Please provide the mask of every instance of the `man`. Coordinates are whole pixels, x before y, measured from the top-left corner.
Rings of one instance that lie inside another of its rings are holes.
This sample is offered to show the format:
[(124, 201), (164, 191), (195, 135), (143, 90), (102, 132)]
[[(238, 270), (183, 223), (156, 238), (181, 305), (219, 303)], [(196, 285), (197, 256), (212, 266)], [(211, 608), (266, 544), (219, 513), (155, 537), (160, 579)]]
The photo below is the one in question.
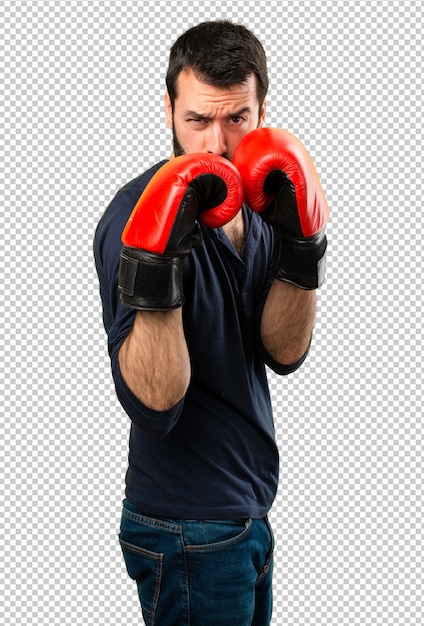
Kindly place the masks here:
[(129, 460), (120, 539), (129, 575), (136, 580), (145, 624), (208, 626), (265, 626), (271, 620), (273, 538), (267, 517), (277, 489), (278, 458), (265, 364), (278, 374), (290, 374), (302, 364), (309, 349), (316, 312), (316, 289), (323, 281), (326, 243), (324, 228), (329, 212), (316, 173), (303, 146), (288, 132), (263, 128), (268, 82), (265, 52), (259, 41), (246, 27), (219, 21), (200, 24), (183, 34), (171, 48), (165, 98), (166, 122), (173, 132), (173, 152), (169, 161), (162, 161), (121, 189), (108, 207), (97, 228), (94, 247), (114, 382), (119, 399), (131, 419)]

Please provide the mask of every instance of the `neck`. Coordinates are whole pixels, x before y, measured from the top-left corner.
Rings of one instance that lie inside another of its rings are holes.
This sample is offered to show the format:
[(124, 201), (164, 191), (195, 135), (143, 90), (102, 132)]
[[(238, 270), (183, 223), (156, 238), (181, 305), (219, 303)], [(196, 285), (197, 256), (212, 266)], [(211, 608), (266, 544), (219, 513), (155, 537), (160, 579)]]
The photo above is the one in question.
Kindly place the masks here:
[(223, 226), (223, 229), (228, 238), (238, 253), (241, 258), (244, 254), (245, 240), (245, 232), (243, 216), (241, 209), (238, 214), (229, 222)]

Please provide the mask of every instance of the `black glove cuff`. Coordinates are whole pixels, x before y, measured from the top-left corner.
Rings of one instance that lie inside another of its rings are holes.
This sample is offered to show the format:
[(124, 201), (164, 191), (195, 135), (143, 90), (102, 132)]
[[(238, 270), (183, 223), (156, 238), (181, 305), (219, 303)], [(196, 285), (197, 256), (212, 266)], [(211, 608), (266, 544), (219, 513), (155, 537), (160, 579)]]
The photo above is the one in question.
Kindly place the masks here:
[(312, 290), (321, 287), (325, 279), (326, 269), (326, 258), (327, 240), (324, 233), (319, 233), (313, 237), (302, 240), (296, 240), (280, 237), (276, 233), (276, 239), (273, 258), (271, 264), (271, 272), (273, 276), (279, 280), (289, 282), (305, 290)]
[(184, 302), (183, 287), (183, 271), (184, 257), (173, 255), (159, 255), (142, 250), (125, 246), (121, 251), (118, 283), (122, 303), (128, 307), (140, 310), (157, 311), (164, 311), (174, 309), (182, 306)]

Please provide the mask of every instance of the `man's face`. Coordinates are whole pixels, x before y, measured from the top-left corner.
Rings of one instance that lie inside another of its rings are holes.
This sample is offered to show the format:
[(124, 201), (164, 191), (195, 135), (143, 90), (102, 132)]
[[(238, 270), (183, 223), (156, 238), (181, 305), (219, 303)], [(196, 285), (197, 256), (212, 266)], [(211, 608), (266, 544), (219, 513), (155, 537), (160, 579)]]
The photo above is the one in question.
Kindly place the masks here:
[(199, 80), (192, 71), (180, 73), (178, 80), (178, 95), (174, 103), (174, 113), (167, 92), (165, 96), (165, 109), (167, 125), (173, 131), (174, 157), (186, 153), (211, 153), (223, 156), (231, 160), (235, 149), (238, 143), (247, 133), (263, 124), (266, 106), (264, 102), (260, 112), (256, 89), (256, 78), (252, 73), (247, 82), (223, 89), (209, 85)]

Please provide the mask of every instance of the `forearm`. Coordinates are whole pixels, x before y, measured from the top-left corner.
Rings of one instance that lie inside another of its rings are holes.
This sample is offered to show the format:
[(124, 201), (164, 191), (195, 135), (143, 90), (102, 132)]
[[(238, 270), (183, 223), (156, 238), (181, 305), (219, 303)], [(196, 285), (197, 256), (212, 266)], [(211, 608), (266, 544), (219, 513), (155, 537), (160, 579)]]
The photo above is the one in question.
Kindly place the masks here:
[(316, 315), (316, 292), (312, 290), (303, 290), (285, 281), (274, 280), (267, 298), (261, 318), (261, 338), (265, 349), (276, 362), (283, 364), (291, 364), (299, 361), (306, 352), (310, 344)]
[(191, 373), (190, 362), (182, 324), (182, 308), (163, 312), (155, 312), (137, 311), (133, 327), (123, 344), (119, 353), (119, 363), (122, 375), (127, 385), (137, 398), (147, 406), (157, 411), (166, 410), (178, 403), (186, 393), (190, 380)]

